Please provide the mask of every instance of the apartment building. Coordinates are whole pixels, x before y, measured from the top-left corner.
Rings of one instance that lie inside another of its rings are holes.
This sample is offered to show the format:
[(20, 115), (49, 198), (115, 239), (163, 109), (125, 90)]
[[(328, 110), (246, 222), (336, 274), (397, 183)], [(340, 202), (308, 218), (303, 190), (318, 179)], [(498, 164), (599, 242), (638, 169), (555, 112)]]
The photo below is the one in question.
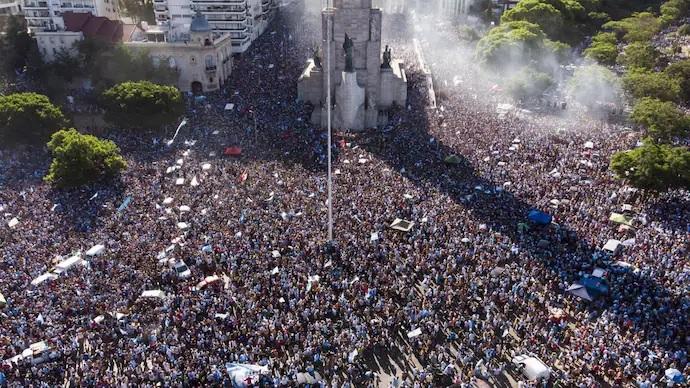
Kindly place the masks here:
[(0, 0), (0, 17), (19, 14), (21, 10), (21, 5), (19, 0)]
[(265, 30), (275, 15), (279, 0), (154, 0), (154, 11), (158, 25), (174, 28), (190, 24), (196, 11), (200, 12), (205, 16), (214, 32), (230, 35), (232, 43), (233, 53), (243, 53)]
[(90, 13), (95, 16), (107, 18), (113, 20), (119, 20), (119, 9), (118, 0), (22, 0), (22, 6), (29, 29), (33, 32), (58, 31), (65, 31), (65, 24), (62, 16), (65, 12), (84, 13)]

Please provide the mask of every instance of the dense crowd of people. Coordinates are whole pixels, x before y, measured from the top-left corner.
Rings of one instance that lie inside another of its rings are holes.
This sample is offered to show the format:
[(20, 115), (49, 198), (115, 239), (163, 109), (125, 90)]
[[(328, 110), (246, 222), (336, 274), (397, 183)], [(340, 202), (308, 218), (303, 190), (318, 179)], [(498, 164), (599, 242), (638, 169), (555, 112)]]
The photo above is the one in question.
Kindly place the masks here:
[[(392, 111), (386, 128), (358, 133), (337, 132), (334, 141), (334, 242), (326, 244), (327, 206), (324, 133), (309, 123), (310, 107), (296, 101), (296, 83), (318, 27), (284, 14), (235, 64), (227, 90), (188, 102), (188, 122), (170, 147), (160, 134), (110, 129), (96, 131), (119, 144), (129, 164), (120, 180), (66, 192), (54, 190), (40, 180), (50, 159), (33, 148), (0, 151), (0, 292), (8, 301), (0, 312), (0, 370), (9, 386), (161, 386), (231, 384), (228, 364), (260, 365), (268, 371), (259, 379), (244, 379), (246, 386), (262, 386), (395, 387), (468, 386), (479, 379), (503, 386), (512, 377), (523, 387), (553, 384), (581, 387), (606, 385), (650, 387), (664, 384), (664, 371), (670, 367), (689, 375), (688, 356), (690, 204), (687, 191), (658, 194), (638, 192), (613, 177), (607, 166), (610, 155), (639, 141), (638, 133), (571, 111), (554, 115), (497, 114), (492, 86), (479, 84), (473, 69), (459, 69), (452, 57), (432, 57), (438, 77), (455, 87), (431, 109), (417, 59), (407, 39), (390, 39), (396, 57), (404, 60), (408, 79), (408, 103)], [(589, 302), (566, 292), (568, 286), (600, 267), (610, 291)], [(512, 357), (533, 354), (553, 369), (549, 381), (529, 381), (511, 366)], [(31, 282), (77, 251), (86, 261), (39, 285)], [(526, 220), (531, 208), (552, 214), (554, 223), (541, 227)], [(609, 239), (630, 242), (616, 255), (600, 250)], [(612, 212), (629, 214), (633, 226), (622, 227), (608, 219)], [(395, 218), (414, 222), (408, 232), (389, 228)], [(105, 252), (88, 258), (84, 253), (98, 243)], [(174, 268), (180, 260), (191, 270), (189, 277)]]

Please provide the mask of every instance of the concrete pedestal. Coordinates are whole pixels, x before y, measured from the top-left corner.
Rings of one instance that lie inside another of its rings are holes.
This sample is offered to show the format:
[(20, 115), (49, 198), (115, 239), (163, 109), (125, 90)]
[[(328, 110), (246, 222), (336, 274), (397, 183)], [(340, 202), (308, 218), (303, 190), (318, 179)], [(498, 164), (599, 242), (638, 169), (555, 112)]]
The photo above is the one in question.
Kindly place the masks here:
[(365, 95), (365, 90), (357, 82), (357, 74), (354, 72), (342, 72), (340, 82), (336, 89), (336, 127), (354, 130), (363, 130), (365, 123), (364, 111)]

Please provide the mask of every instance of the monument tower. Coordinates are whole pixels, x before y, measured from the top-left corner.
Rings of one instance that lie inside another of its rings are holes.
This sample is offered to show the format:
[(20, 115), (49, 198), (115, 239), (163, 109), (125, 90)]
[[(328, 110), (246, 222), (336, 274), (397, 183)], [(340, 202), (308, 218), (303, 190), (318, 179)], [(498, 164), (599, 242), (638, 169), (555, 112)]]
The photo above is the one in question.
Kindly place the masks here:
[[(381, 39), (382, 10), (373, 8), (370, 0), (334, 0), (333, 7), (322, 10), (322, 43), (320, 52), (325, 54), (330, 51), (331, 58), (323, 60), (315, 49), (314, 58), (307, 60), (307, 65), (298, 82), (298, 98), (303, 101), (308, 101), (315, 106), (311, 119), (314, 124), (326, 127), (328, 85), (325, 72), (330, 70), (333, 120), (333, 127), (358, 131), (387, 123), (387, 111), (395, 104), (405, 106), (407, 94), (407, 82), (405, 72), (401, 62), (392, 59), (389, 47), (382, 54)], [(330, 50), (325, 49), (330, 43)], [(330, 62), (330, 69), (325, 68)]]

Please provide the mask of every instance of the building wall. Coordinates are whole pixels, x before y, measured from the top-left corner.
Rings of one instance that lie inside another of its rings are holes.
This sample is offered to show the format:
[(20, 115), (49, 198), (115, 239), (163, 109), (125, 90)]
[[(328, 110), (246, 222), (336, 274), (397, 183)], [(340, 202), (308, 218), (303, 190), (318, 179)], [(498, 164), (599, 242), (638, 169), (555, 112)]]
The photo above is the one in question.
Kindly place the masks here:
[(50, 62), (54, 60), (57, 53), (64, 49), (73, 55), (77, 54), (75, 43), (83, 39), (83, 34), (79, 32), (60, 31), (62, 32), (36, 32), (35, 35), (39, 51), (46, 62)]
[(154, 0), (154, 12), (158, 24), (176, 26), (190, 24), (195, 10), (198, 10), (207, 17), (208, 22), (215, 31), (229, 34), (233, 40), (232, 44), (234, 53), (241, 53), (250, 47), (251, 43), (261, 35), (274, 16), (277, 8), (275, 0)]
[(22, 6), (28, 26), (33, 32), (40, 31), (59, 31), (64, 30), (64, 22), (62, 18), (62, 14), (67, 11), (78, 12), (88, 12), (96, 16), (106, 17), (112, 20), (116, 20), (120, 19), (118, 0), (22, 0), (23, 4)]
[(11, 0), (0, 0), (0, 15), (6, 16), (19, 14), (21, 11), (21, 6), (19, 1)]
[(214, 46), (203, 46), (194, 44), (174, 43), (129, 42), (124, 44), (128, 47), (134, 49), (146, 50), (154, 63), (160, 66), (169, 66), (177, 69), (179, 75), (177, 87), (184, 92), (192, 91), (192, 82), (200, 82), (204, 92), (217, 90), (224, 85), (232, 70), (232, 46), (229, 38), (223, 38)]

